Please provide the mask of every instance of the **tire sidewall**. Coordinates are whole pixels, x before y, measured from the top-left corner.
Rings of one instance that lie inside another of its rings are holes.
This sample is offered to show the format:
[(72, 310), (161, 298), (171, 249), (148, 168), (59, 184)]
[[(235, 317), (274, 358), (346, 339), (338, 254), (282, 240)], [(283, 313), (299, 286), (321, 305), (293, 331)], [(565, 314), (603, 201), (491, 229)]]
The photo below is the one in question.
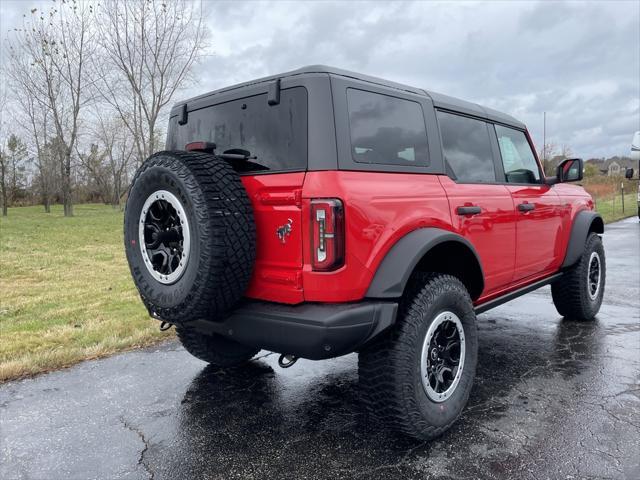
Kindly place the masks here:
[[(135, 283), (143, 300), (152, 299), (154, 306), (167, 309), (174, 308), (185, 302), (193, 291), (198, 276), (203, 274), (203, 266), (200, 261), (202, 244), (201, 220), (198, 216), (191, 197), (203, 195), (198, 188), (188, 188), (184, 179), (189, 177), (188, 169), (171, 157), (159, 155), (149, 159), (141, 168), (130, 190), (126, 206), (124, 230), (124, 239), (126, 254)], [(147, 269), (139, 241), (139, 220), (143, 205), (150, 195), (159, 190), (166, 190), (175, 195), (182, 204), (188, 220), (190, 235), (190, 252), (184, 272), (178, 280), (171, 284), (164, 284), (156, 280)]]
[[(443, 427), (449, 425), (460, 415), (467, 402), (474, 380), (477, 361), (477, 331), (475, 314), (470, 299), (453, 289), (435, 298), (434, 302), (425, 310), (414, 347), (413, 363), (414, 367), (413, 390), (414, 398), (423, 419), (431, 425), (438, 427)], [(435, 402), (429, 398), (422, 384), (420, 364), (423, 344), (429, 328), (439, 314), (448, 311), (457, 315), (462, 324), (465, 337), (465, 357), (462, 375), (459, 382), (451, 396), (442, 402)]]
[[(579, 280), (580, 293), (586, 316), (589, 318), (595, 316), (599, 310), (603, 299), (606, 280), (606, 264), (603, 244), (601, 239), (597, 234), (593, 233), (587, 238), (586, 246), (581, 259), (583, 266), (581, 270), (582, 276)], [(590, 259), (593, 252), (598, 254), (600, 262), (600, 269), (601, 273), (600, 284), (598, 293), (593, 300), (589, 293), (589, 288), (588, 279), (590, 264)]]

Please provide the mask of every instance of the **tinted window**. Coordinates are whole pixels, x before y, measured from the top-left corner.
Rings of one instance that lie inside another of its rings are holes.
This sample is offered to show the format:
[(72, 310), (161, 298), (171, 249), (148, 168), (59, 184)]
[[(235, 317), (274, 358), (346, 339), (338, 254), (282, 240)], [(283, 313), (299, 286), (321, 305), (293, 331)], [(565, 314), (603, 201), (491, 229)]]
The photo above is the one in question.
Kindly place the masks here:
[(496, 178), (488, 128), (486, 122), (470, 118), (438, 111), (437, 116), (440, 129), (444, 156), (448, 174), (459, 182), (495, 182)]
[(355, 162), (375, 164), (422, 166), (428, 165), (428, 149), (425, 123), (422, 109), (419, 103), (389, 96), (355, 89), (348, 89), (347, 94), (352, 153)]
[(525, 135), (522, 131), (521, 131), (498, 125), (495, 126), (507, 183), (540, 183), (540, 173), (537, 162)]
[(174, 116), (170, 125), (168, 149), (183, 149), (187, 143), (195, 141), (207, 141), (216, 143), (216, 152), (221, 153), (228, 149), (239, 148), (247, 150), (258, 158), (240, 166), (239, 170), (248, 171), (268, 170), (272, 171), (295, 170), (305, 170), (307, 165), (307, 94), (303, 86), (282, 90), (280, 104), (272, 106), (267, 105), (267, 93), (219, 104), (188, 113), (188, 124), (180, 126)]

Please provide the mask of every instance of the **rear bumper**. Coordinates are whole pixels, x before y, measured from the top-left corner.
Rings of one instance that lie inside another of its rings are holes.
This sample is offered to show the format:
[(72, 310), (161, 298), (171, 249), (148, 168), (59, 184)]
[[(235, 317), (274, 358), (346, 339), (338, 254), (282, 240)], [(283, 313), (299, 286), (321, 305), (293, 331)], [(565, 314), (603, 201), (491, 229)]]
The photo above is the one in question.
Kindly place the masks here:
[(216, 333), (243, 344), (257, 347), (276, 352), (314, 360), (334, 357), (353, 352), (394, 323), (398, 305), (394, 302), (366, 301), (356, 303), (328, 304), (305, 303), (293, 306), (267, 302), (251, 301), (241, 305), (223, 322), (200, 320), (189, 323), (189, 325), (205, 333)]

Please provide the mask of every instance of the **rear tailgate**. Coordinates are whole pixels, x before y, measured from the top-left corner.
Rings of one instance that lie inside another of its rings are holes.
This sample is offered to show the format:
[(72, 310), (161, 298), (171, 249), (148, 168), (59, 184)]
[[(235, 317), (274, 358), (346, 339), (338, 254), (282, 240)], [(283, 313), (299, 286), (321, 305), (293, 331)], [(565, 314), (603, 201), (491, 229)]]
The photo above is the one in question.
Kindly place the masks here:
[(257, 245), (256, 260), (252, 277), (246, 296), (257, 299), (293, 304), (303, 302), (302, 276), (303, 256), (303, 241), (301, 201), (303, 184), (305, 176), (304, 172), (252, 175), (245, 175), (241, 177), (254, 209)]

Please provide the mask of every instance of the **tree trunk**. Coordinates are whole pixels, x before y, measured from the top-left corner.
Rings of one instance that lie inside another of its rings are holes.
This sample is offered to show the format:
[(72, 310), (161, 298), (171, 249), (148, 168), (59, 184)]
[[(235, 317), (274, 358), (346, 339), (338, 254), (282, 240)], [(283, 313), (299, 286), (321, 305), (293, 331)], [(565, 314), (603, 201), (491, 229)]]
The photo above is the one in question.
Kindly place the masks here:
[(64, 209), (64, 217), (72, 217), (73, 215), (72, 191), (71, 184), (71, 158), (70, 160), (71, 153), (69, 149), (65, 154), (62, 184), (63, 203)]
[(40, 168), (41, 182), (41, 191), (42, 205), (43, 203), (45, 213), (50, 213), (51, 209), (50, 208), (51, 201), (49, 191), (49, 187), (47, 182), (44, 176), (44, 169)]
[(50, 204), (50, 200), (49, 196), (47, 192), (44, 192), (43, 195), (43, 204), (45, 213), (50, 213), (51, 211)]
[(120, 206), (120, 188), (118, 180), (114, 178), (114, 184), (113, 195), (112, 206), (115, 208)]
[(2, 215), (6, 217), (8, 215), (7, 194), (6, 181), (5, 176), (6, 168), (4, 164), (0, 165), (0, 177), (2, 193)]

